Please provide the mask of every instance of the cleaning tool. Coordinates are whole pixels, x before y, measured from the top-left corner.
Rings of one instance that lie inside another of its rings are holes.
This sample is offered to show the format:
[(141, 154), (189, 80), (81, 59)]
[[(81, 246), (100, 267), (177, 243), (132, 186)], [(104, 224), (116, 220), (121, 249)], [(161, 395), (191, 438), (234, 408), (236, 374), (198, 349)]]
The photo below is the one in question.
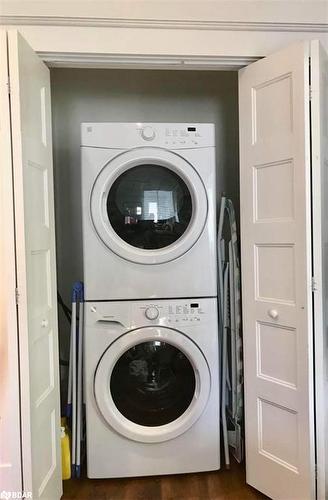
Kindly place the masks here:
[(62, 470), (62, 479), (65, 480), (70, 479), (71, 475), (71, 463), (70, 444), (70, 440), (69, 433), (67, 425), (66, 418), (61, 418), (61, 448)]
[[(72, 438), (71, 447), (71, 451), (72, 477), (80, 477), (81, 467), (81, 440), (84, 435), (82, 427), (83, 425), (83, 407), (82, 403), (83, 399), (82, 377), (83, 343), (83, 315), (84, 299), (83, 282), (77, 282), (73, 284), (72, 293), (72, 306), (70, 344), (69, 369), (67, 402), (66, 413), (67, 418), (70, 418)], [(79, 311), (79, 315), (77, 319), (77, 311)]]

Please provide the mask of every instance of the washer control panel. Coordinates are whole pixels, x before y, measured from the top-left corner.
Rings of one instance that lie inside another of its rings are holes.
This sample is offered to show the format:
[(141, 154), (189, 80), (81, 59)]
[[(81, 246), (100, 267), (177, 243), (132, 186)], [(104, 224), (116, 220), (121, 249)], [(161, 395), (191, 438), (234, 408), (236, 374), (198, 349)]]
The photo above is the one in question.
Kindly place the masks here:
[(182, 301), (178, 303), (171, 303), (168, 301), (164, 303), (159, 301), (157, 302), (146, 304), (135, 304), (134, 313), (133, 313), (140, 323), (142, 316), (144, 324), (154, 324), (172, 326), (198, 324), (204, 320), (206, 316), (206, 312), (199, 301), (195, 300), (196, 301)]
[(125, 332), (132, 329), (149, 326), (157, 326), (175, 328), (181, 331), (188, 330), (190, 327), (205, 326), (217, 320), (217, 297), (210, 298), (188, 299), (156, 299), (142, 300), (87, 303), (87, 324), (92, 325), (96, 324), (100, 331), (109, 330)]

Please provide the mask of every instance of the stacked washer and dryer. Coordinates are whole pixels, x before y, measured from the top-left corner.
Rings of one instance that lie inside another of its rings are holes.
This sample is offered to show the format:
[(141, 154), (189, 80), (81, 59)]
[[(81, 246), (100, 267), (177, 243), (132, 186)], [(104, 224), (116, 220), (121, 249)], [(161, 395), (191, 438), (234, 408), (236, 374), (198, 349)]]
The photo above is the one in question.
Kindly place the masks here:
[(89, 478), (102, 478), (183, 473), (218, 469), (220, 464), (219, 385), (218, 349), (215, 154), (214, 124), (83, 123), (82, 128), (82, 151), (83, 247), (85, 298), (84, 368), (87, 436), (87, 469)]

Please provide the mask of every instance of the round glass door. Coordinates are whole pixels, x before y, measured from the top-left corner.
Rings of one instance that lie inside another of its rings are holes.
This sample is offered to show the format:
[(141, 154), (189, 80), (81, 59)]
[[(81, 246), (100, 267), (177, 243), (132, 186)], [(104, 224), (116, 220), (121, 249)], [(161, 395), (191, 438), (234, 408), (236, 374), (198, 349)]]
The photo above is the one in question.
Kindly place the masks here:
[(149, 250), (164, 248), (174, 243), (185, 233), (191, 220), (193, 208), (191, 195), (187, 185), (181, 177), (171, 170), (159, 165), (150, 165), (143, 164), (134, 167), (126, 171), (115, 180), (109, 191), (107, 201), (107, 211), (110, 224), (118, 236), (127, 243), (135, 247)]
[(133, 262), (145, 264), (158, 264), (172, 260), (184, 254), (194, 245), (204, 229), (207, 217), (207, 197), (203, 182), (193, 167), (179, 155), (159, 148), (137, 148), (120, 154), (105, 165), (95, 181), (90, 198), (91, 217), (96, 231), (105, 245), (120, 257)]
[(111, 395), (114, 403), (122, 415), (136, 424), (147, 426), (158, 426), (167, 424), (177, 419), (188, 409), (195, 394), (196, 381), (193, 367), (186, 355), (176, 347), (168, 343), (156, 340), (152, 340), (135, 345), (124, 353), (116, 363), (111, 375), (110, 386)]
[(108, 424), (121, 434), (133, 440), (144, 442), (159, 442), (174, 438), (187, 430), (199, 418), (207, 403), (211, 384), (208, 365), (201, 351), (190, 339), (180, 332), (162, 327), (144, 327), (130, 332), (117, 339), (104, 353), (97, 367), (94, 385), (95, 398), (99, 409)]

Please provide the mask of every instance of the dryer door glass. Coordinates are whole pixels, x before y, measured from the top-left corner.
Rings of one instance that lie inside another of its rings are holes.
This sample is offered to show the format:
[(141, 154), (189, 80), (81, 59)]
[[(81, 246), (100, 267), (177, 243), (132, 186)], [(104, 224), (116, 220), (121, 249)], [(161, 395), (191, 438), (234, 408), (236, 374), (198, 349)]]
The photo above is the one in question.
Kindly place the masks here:
[(193, 367), (187, 357), (181, 350), (166, 342), (152, 340), (135, 345), (123, 354), (116, 363), (111, 374), (110, 385), (111, 396), (117, 408), (121, 414), (134, 423), (144, 426), (160, 426), (172, 422), (181, 416), (189, 407), (194, 397), (196, 381)]
[(134, 247), (145, 249), (159, 249), (169, 246), (179, 239), (185, 232), (191, 220), (192, 214), (192, 199), (188, 187), (181, 177), (168, 168), (159, 165), (143, 164), (129, 169), (117, 178), (110, 189), (107, 200), (107, 212), (110, 224), (118, 236)]

